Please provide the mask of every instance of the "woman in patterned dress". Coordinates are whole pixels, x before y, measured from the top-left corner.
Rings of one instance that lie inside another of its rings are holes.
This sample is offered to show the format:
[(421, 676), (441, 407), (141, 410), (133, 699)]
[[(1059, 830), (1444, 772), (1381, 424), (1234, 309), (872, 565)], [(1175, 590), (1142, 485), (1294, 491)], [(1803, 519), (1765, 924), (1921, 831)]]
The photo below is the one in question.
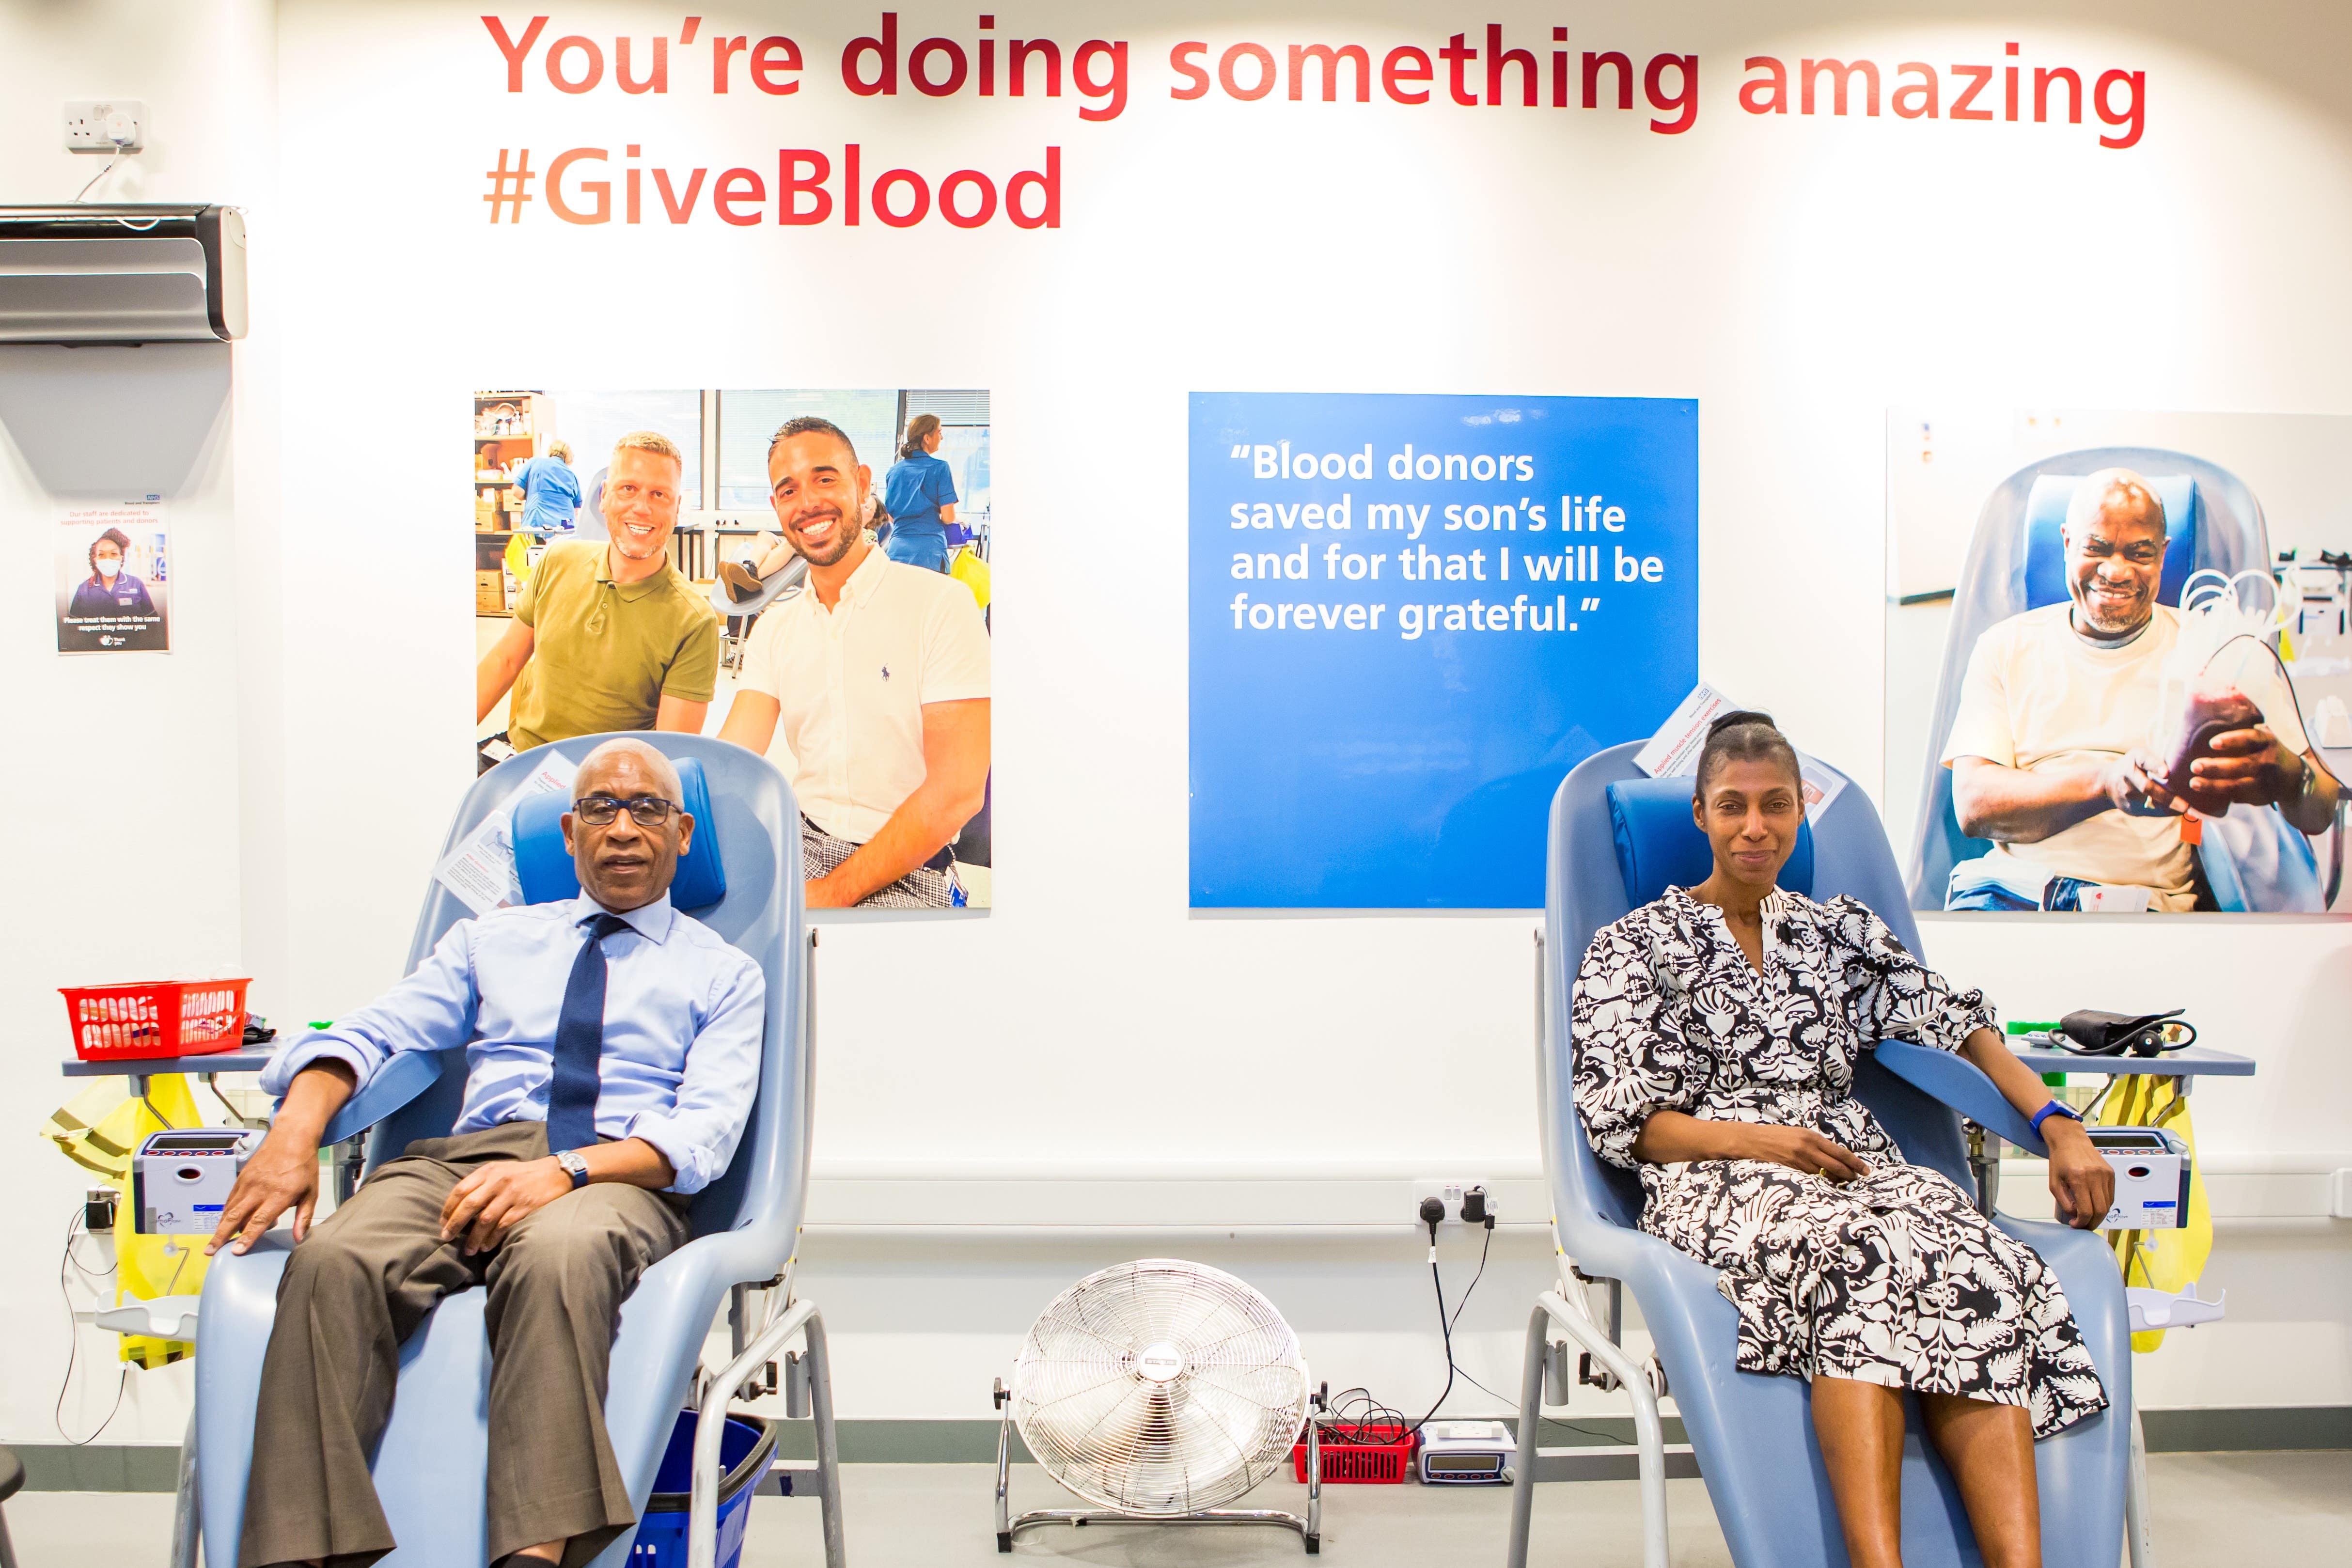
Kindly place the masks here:
[(2050, 1182), (2062, 1218), (2094, 1226), (2110, 1205), (2114, 1176), (2078, 1124), (2007, 1048), (1979, 991), (1957, 989), (1917, 961), (1867, 907), (1847, 896), (1822, 904), (1774, 885), (1795, 844), (1801, 811), (1797, 755), (1766, 714), (1730, 713), (1712, 726), (1699, 762), (1693, 814), (1714, 850), (1713, 874), (1696, 889), (1678, 888), (1598, 932), (1581, 964), (1573, 999), (1574, 1094), (1597, 1154), (1639, 1173), (1647, 1195), (1641, 1226), (1721, 1271), (1719, 1289), (1738, 1310), (1738, 1367), (1808, 1379), (1813, 1423), (1854, 1568), (1899, 1568), (1903, 1390), (1916, 1392), (1927, 1432), (1956, 1479), (1988, 1568), (2036, 1568), (2042, 1559), (2032, 1442), (2105, 1407), (2106, 1395), (2054, 1274), (2031, 1248), (1993, 1227), (1944, 1174), (1910, 1163), (1851, 1089), (1858, 1055), (1890, 1036), (1958, 1053), (1984, 1070), (2020, 1113), (2036, 1118), (2051, 1152)]

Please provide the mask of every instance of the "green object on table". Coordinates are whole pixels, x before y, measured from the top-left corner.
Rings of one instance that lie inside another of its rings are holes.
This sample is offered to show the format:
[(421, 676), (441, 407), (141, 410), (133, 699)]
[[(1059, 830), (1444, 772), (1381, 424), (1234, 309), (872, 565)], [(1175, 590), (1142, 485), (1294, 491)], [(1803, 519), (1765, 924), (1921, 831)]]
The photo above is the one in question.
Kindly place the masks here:
[(313, 1031), (323, 1032), (332, 1027), (333, 1020), (311, 1020), (308, 1026)]
[(2011, 1020), (2004, 1025), (2007, 1035), (2014, 1036), (2035, 1033), (2057, 1033), (2062, 1026), (2055, 1021), (2044, 1022)]

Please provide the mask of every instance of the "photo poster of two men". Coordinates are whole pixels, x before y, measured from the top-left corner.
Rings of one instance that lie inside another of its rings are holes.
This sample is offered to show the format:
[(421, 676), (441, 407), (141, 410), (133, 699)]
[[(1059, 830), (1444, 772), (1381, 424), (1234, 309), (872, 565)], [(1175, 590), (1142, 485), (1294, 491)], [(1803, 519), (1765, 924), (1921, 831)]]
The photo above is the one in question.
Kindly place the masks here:
[(73, 508), (65, 513), (55, 543), (55, 605), (59, 653), (165, 652), (169, 650), (168, 589), (170, 574), (167, 527), (160, 503)]
[[(476, 391), (469, 408), (474, 510), (478, 753), (480, 771), (540, 746), (576, 764), (576, 737), (618, 731), (688, 731), (716, 736), (764, 754), (791, 781), (802, 816), (808, 905), (919, 911), (991, 907), (990, 708), (992, 509), (989, 392), (971, 389), (499, 389)], [(494, 902), (497, 879), (478, 868), (467, 885)]]
[(2345, 416), (1965, 408), (1890, 410), (1886, 433), (1888, 542), (1886, 814), (1916, 910), (1964, 913), (2320, 912), (2347, 910), (2345, 836), (2352, 778), (2352, 502), (2339, 474), (2352, 420)]

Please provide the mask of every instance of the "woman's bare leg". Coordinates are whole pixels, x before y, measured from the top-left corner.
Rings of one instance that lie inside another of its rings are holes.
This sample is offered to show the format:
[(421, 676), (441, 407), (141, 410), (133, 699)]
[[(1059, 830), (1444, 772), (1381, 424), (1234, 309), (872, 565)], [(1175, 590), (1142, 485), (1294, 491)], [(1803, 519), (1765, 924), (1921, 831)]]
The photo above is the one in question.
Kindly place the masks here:
[(1987, 1568), (2040, 1568), (2040, 1521), (2031, 1417), (2026, 1408), (1948, 1394), (1920, 1394), (1919, 1400), (1927, 1435), (1954, 1477)]
[[(1852, 1379), (1821, 1375), (1811, 1383), (1812, 1420), (1839, 1514), (1842, 1531), (1853, 1568), (1900, 1568), (1900, 1484), (1905, 1424), (1901, 1391)], [(1989, 1554), (1988, 1568), (1996, 1568)]]
[(763, 580), (773, 576), (786, 566), (795, 557), (796, 552), (777, 534), (762, 533), (756, 538), (755, 544), (761, 548), (755, 573)]

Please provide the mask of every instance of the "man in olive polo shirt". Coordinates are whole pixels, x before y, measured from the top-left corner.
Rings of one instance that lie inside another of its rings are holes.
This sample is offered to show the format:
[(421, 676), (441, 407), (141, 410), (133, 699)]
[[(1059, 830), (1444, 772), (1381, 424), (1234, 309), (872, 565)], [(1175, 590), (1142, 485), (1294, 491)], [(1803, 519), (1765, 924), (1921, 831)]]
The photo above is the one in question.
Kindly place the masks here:
[(518, 751), (584, 734), (634, 729), (699, 732), (716, 680), (721, 635), (718, 615), (670, 563), (667, 548), (681, 500), (682, 456), (674, 443), (655, 432), (622, 436), (613, 452), (603, 500), (608, 542), (566, 541), (550, 545), (517, 598), (511, 625), (478, 667), (478, 723), (512, 689), (507, 736)]

